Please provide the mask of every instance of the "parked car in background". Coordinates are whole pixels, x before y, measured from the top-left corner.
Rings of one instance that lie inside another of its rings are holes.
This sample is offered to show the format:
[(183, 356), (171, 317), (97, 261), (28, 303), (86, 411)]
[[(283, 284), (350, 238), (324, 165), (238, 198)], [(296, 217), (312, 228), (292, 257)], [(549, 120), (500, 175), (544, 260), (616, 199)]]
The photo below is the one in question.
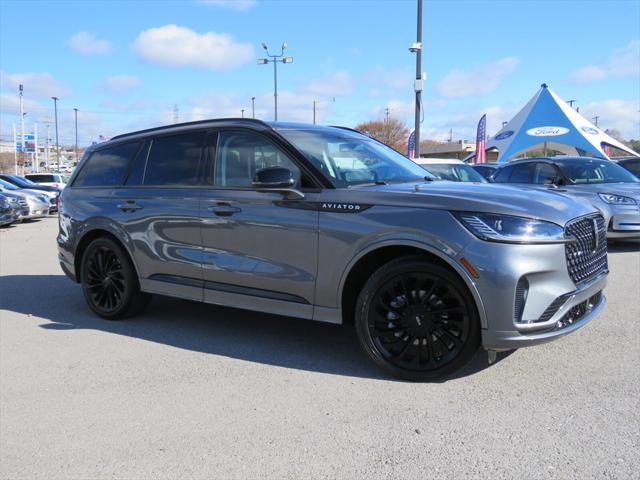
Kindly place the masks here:
[(487, 180), (492, 182), (492, 175), (496, 172), (500, 165), (496, 163), (483, 163), (479, 164), (475, 164), (469, 165)]
[(0, 192), (4, 195), (17, 197), (23, 200), (19, 202), (22, 208), (21, 219), (32, 219), (44, 217), (50, 213), (50, 205), (48, 197), (44, 196), (44, 192), (26, 189), (21, 189), (12, 184), (0, 179)]
[(608, 270), (604, 219), (590, 203), (559, 193), (477, 183), (438, 182), (415, 163), (384, 144), (349, 129), (242, 119), (221, 119), (174, 125), (126, 134), (89, 148), (61, 196), (58, 241), (60, 268), (81, 286), (87, 304), (97, 315), (114, 321), (142, 311), (152, 293), (338, 324), (355, 322), (356, 334), (365, 353), (387, 373), (410, 380), (425, 380), (447, 376), (468, 362), (481, 344), (491, 352), (547, 342), (581, 328), (602, 310)]
[(635, 176), (640, 179), (640, 157), (626, 157), (622, 158), (618, 158), (612, 160), (616, 162), (616, 163), (630, 172)]
[(49, 186), (61, 189), (65, 187), (68, 180), (68, 176), (58, 173), (33, 173), (31, 174), (25, 174), (24, 178), (36, 184), (41, 185)]
[(49, 199), (49, 208), (51, 212), (57, 211), (58, 198), (62, 189), (50, 186), (37, 184), (25, 178), (16, 175), (0, 174), (0, 180), (13, 185), (20, 189), (24, 189), (41, 192), (43, 194)]
[(461, 182), (476, 182), (485, 183), (486, 179), (472, 168), (471, 166), (459, 160), (455, 159), (418, 158), (412, 160), (430, 173), (436, 177), (442, 180)]
[(640, 239), (640, 180), (628, 171), (610, 160), (588, 157), (580, 157), (558, 156), (559, 157), (533, 158), (514, 161), (504, 165), (492, 176), (495, 183), (511, 183), (523, 185), (532, 185), (564, 191), (576, 197), (584, 198), (590, 202), (603, 214), (607, 227), (607, 239)]
[(4, 226), (9, 225), (17, 221), (19, 217), (19, 211), (11, 204), (13, 203), (10, 199), (10, 197), (3, 195), (5, 194), (0, 193), (0, 226)]

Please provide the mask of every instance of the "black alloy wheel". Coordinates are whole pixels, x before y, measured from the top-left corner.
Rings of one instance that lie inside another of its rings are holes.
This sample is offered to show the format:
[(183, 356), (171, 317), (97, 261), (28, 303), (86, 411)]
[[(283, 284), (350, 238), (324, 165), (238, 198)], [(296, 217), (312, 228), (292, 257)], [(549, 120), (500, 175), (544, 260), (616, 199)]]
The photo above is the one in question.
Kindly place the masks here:
[(117, 319), (124, 318), (140, 311), (145, 307), (149, 300), (150, 295), (140, 292), (137, 276), (128, 256), (118, 244), (109, 238), (97, 238), (87, 247), (82, 258), (81, 273), (81, 282), (85, 298), (88, 304), (95, 313), (104, 318), (111, 319)]
[(473, 300), (466, 286), (454, 273), (421, 257), (405, 257), (388, 263), (375, 272), (366, 284), (359, 297), (356, 313), (356, 327), (361, 344), (374, 362), (393, 375), (407, 380), (422, 381), (444, 377), (465, 364), (477, 349), (479, 342), (479, 321)]

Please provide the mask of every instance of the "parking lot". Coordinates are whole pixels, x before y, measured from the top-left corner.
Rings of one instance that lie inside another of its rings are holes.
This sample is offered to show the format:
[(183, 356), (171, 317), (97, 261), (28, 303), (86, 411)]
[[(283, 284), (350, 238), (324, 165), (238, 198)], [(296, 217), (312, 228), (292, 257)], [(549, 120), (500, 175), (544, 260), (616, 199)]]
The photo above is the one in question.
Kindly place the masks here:
[(634, 244), (611, 246), (609, 260), (611, 272), (605, 313), (580, 331), (550, 344), (500, 355), (498, 363), (487, 367), (487, 353), (478, 354), (455, 378), (436, 384), (412, 384), (386, 378), (361, 354), (352, 328), (270, 316), (156, 297), (144, 315), (124, 322), (102, 321), (89, 312), (80, 289), (63, 275), (58, 265), (55, 241), (57, 218), (50, 218), (0, 230), (0, 471), (2, 478), (435, 478), (638, 478), (640, 439), (640, 251)]

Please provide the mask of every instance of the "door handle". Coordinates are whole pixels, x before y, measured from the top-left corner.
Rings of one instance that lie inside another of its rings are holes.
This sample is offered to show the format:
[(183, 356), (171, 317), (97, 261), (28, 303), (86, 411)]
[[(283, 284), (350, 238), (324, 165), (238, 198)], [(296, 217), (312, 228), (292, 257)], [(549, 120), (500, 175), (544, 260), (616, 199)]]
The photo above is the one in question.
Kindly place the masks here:
[(214, 205), (207, 207), (208, 211), (213, 213), (218, 216), (229, 216), (242, 211), (239, 207), (232, 206), (231, 204), (225, 202), (221, 202)]
[(124, 203), (119, 204), (118, 203), (117, 208), (122, 210), (123, 212), (134, 211), (142, 209), (143, 207), (132, 200), (129, 200)]

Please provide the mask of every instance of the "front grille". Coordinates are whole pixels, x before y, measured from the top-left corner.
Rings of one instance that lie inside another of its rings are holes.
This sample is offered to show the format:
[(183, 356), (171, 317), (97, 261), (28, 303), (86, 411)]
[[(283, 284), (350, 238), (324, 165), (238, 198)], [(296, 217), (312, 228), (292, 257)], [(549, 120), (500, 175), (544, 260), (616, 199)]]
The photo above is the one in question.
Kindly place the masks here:
[(554, 300), (547, 308), (536, 322), (545, 322), (551, 319), (552, 316), (556, 314), (556, 313), (572, 294), (566, 294), (559, 297)]
[(606, 230), (603, 217), (598, 214), (572, 220), (565, 227), (565, 237), (577, 240), (566, 244), (565, 249), (568, 272), (572, 280), (577, 284), (587, 281), (608, 269), (607, 256)]

